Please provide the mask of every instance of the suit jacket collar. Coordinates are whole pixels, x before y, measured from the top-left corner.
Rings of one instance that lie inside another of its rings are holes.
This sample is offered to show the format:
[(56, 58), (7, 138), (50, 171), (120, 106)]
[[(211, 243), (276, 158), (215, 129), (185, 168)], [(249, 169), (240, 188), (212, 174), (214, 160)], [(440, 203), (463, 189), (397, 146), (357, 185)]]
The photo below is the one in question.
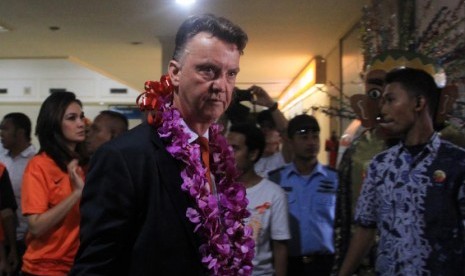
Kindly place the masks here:
[(189, 236), (193, 246), (198, 249), (201, 244), (201, 242), (198, 236), (194, 234), (194, 225), (190, 222), (186, 216), (187, 207), (194, 207), (193, 201), (186, 192), (182, 191), (181, 186), (183, 182), (180, 175), (185, 165), (180, 161), (175, 159), (166, 149), (166, 145), (159, 135), (155, 128), (147, 124), (150, 134), (150, 140), (156, 148), (161, 149), (156, 156), (156, 162), (160, 176), (162, 185), (164, 185), (172, 201), (178, 215), (183, 222), (187, 235)]

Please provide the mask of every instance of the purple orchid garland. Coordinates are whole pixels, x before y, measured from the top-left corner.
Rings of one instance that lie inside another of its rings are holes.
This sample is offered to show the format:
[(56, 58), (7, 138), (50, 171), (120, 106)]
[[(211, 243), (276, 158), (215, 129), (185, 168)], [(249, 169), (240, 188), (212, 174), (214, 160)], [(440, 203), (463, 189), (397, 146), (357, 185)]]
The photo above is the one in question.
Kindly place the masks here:
[(251, 214), (246, 209), (248, 202), (244, 186), (235, 181), (238, 175), (232, 150), (227, 143), (225, 138), (220, 134), (221, 128), (218, 124), (213, 124), (209, 130), (209, 144), (212, 154), (211, 171), (216, 182), (216, 196), (210, 192), (206, 175), (206, 169), (202, 167), (200, 149), (199, 145), (188, 143), (190, 136), (184, 129), (181, 116), (178, 110), (170, 105), (172, 101), (172, 93), (159, 93), (157, 97), (157, 112), (161, 112), (161, 125), (158, 129), (158, 133), (164, 140), (168, 141), (167, 150), (174, 158), (183, 162), (186, 166), (181, 173), (183, 181), (181, 188), (195, 200), (195, 208), (189, 207), (186, 212), (186, 216), (195, 226), (194, 232), (198, 233), (205, 241), (199, 248), (203, 263), (212, 275), (250, 275), (252, 271), (252, 260), (254, 256), (254, 241), (252, 237), (252, 228), (244, 225), (243, 220)]

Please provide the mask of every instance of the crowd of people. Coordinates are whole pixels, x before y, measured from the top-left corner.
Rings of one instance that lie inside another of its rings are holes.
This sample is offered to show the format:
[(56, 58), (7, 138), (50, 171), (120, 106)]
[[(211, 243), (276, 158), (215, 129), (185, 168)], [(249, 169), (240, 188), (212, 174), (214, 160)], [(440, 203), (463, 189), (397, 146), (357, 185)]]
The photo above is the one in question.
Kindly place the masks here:
[[(0, 138), (5, 151), (0, 157), (0, 270), (9, 275), (353, 275), (377, 239), (375, 268), (380, 275), (465, 275), (464, 221), (465, 187), (465, 150), (442, 139), (433, 126), (439, 90), (431, 74), (416, 68), (396, 68), (382, 76), (377, 128), (396, 140), (371, 157), (363, 180), (356, 184), (361, 190), (360, 194), (352, 191), (352, 166), (343, 163), (350, 157), (343, 157), (341, 169), (336, 168), (334, 155), (329, 167), (318, 160), (320, 149), (320, 124), (313, 115), (301, 114), (288, 120), (265, 90), (257, 86), (250, 87), (254, 103), (265, 108), (255, 121), (235, 122), (224, 130), (217, 122), (233, 100), (240, 60), (248, 40), (247, 34), (237, 25), (227, 19), (209, 14), (189, 17), (178, 29), (173, 57), (168, 66), (168, 74), (157, 83), (147, 84), (142, 99), (157, 99), (137, 102), (148, 119), (129, 131), (127, 118), (115, 111), (102, 111), (88, 126), (81, 101), (71, 92), (55, 92), (45, 99), (40, 108), (35, 131), (40, 145), (38, 152), (31, 143), (31, 121), (24, 113), (5, 114), (0, 126)], [(354, 220), (350, 217), (353, 201), (357, 201)], [(324, 147), (337, 152), (337, 144)]]
[(58, 92), (50, 95), (43, 103), (38, 115), (35, 133), (39, 140), (40, 148), (37, 152), (31, 141), (31, 122), (29, 117), (23, 113), (17, 112), (6, 114), (0, 123), (0, 136), (3, 149), (0, 159), (1, 184), (0, 188), (1, 202), (0, 206), (2, 221), (2, 246), (0, 246), (1, 266), (3, 273), (10, 275), (66, 275), (74, 262), (74, 258), (79, 245), (79, 228), (80, 218), (78, 205), (84, 183), (84, 175), (88, 157), (103, 143), (115, 137), (128, 129), (128, 121), (121, 113), (108, 110), (102, 111), (89, 127), (84, 116), (82, 104), (72, 92)]

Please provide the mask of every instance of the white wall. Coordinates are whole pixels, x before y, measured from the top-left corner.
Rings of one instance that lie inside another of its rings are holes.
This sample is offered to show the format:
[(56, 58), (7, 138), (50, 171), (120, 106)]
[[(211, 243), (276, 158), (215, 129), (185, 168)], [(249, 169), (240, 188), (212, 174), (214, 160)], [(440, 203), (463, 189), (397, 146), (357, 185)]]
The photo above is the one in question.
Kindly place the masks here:
[[(75, 63), (68, 59), (65, 58), (61, 59), (0, 59), (0, 89), (8, 89), (6, 94), (0, 93), (0, 119), (9, 112), (22, 112), (30, 117), (33, 127), (32, 132), (34, 133), (37, 116), (42, 102), (49, 94), (49, 88), (62, 88), (74, 92), (82, 102), (85, 115), (92, 120), (100, 111), (105, 110), (114, 105), (135, 106), (135, 101), (139, 93), (138, 91), (104, 75)], [(109, 92), (112, 88), (123, 89), (127, 89), (127, 94), (113, 94)], [(138, 124), (140, 120), (129, 120), (131, 127)], [(38, 142), (34, 134), (33, 136), (33, 144), (38, 147)]]

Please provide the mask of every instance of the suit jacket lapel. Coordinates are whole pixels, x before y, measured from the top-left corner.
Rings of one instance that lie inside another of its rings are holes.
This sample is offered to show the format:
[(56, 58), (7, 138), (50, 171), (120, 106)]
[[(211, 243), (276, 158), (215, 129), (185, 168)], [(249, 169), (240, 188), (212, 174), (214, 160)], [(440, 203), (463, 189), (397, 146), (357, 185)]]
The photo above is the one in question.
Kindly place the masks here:
[(180, 175), (184, 165), (179, 161), (173, 158), (166, 150), (166, 148), (159, 136), (156, 134), (152, 136), (152, 141), (156, 147), (161, 148), (156, 157), (157, 165), (160, 172), (161, 185), (165, 187), (171, 200), (179, 219), (183, 222), (187, 234), (190, 238), (192, 244), (197, 250), (200, 245), (200, 242), (198, 238), (194, 233), (194, 225), (187, 219), (186, 214), (187, 208), (193, 206), (193, 201), (188, 196), (188, 194), (181, 190), (182, 180)]

